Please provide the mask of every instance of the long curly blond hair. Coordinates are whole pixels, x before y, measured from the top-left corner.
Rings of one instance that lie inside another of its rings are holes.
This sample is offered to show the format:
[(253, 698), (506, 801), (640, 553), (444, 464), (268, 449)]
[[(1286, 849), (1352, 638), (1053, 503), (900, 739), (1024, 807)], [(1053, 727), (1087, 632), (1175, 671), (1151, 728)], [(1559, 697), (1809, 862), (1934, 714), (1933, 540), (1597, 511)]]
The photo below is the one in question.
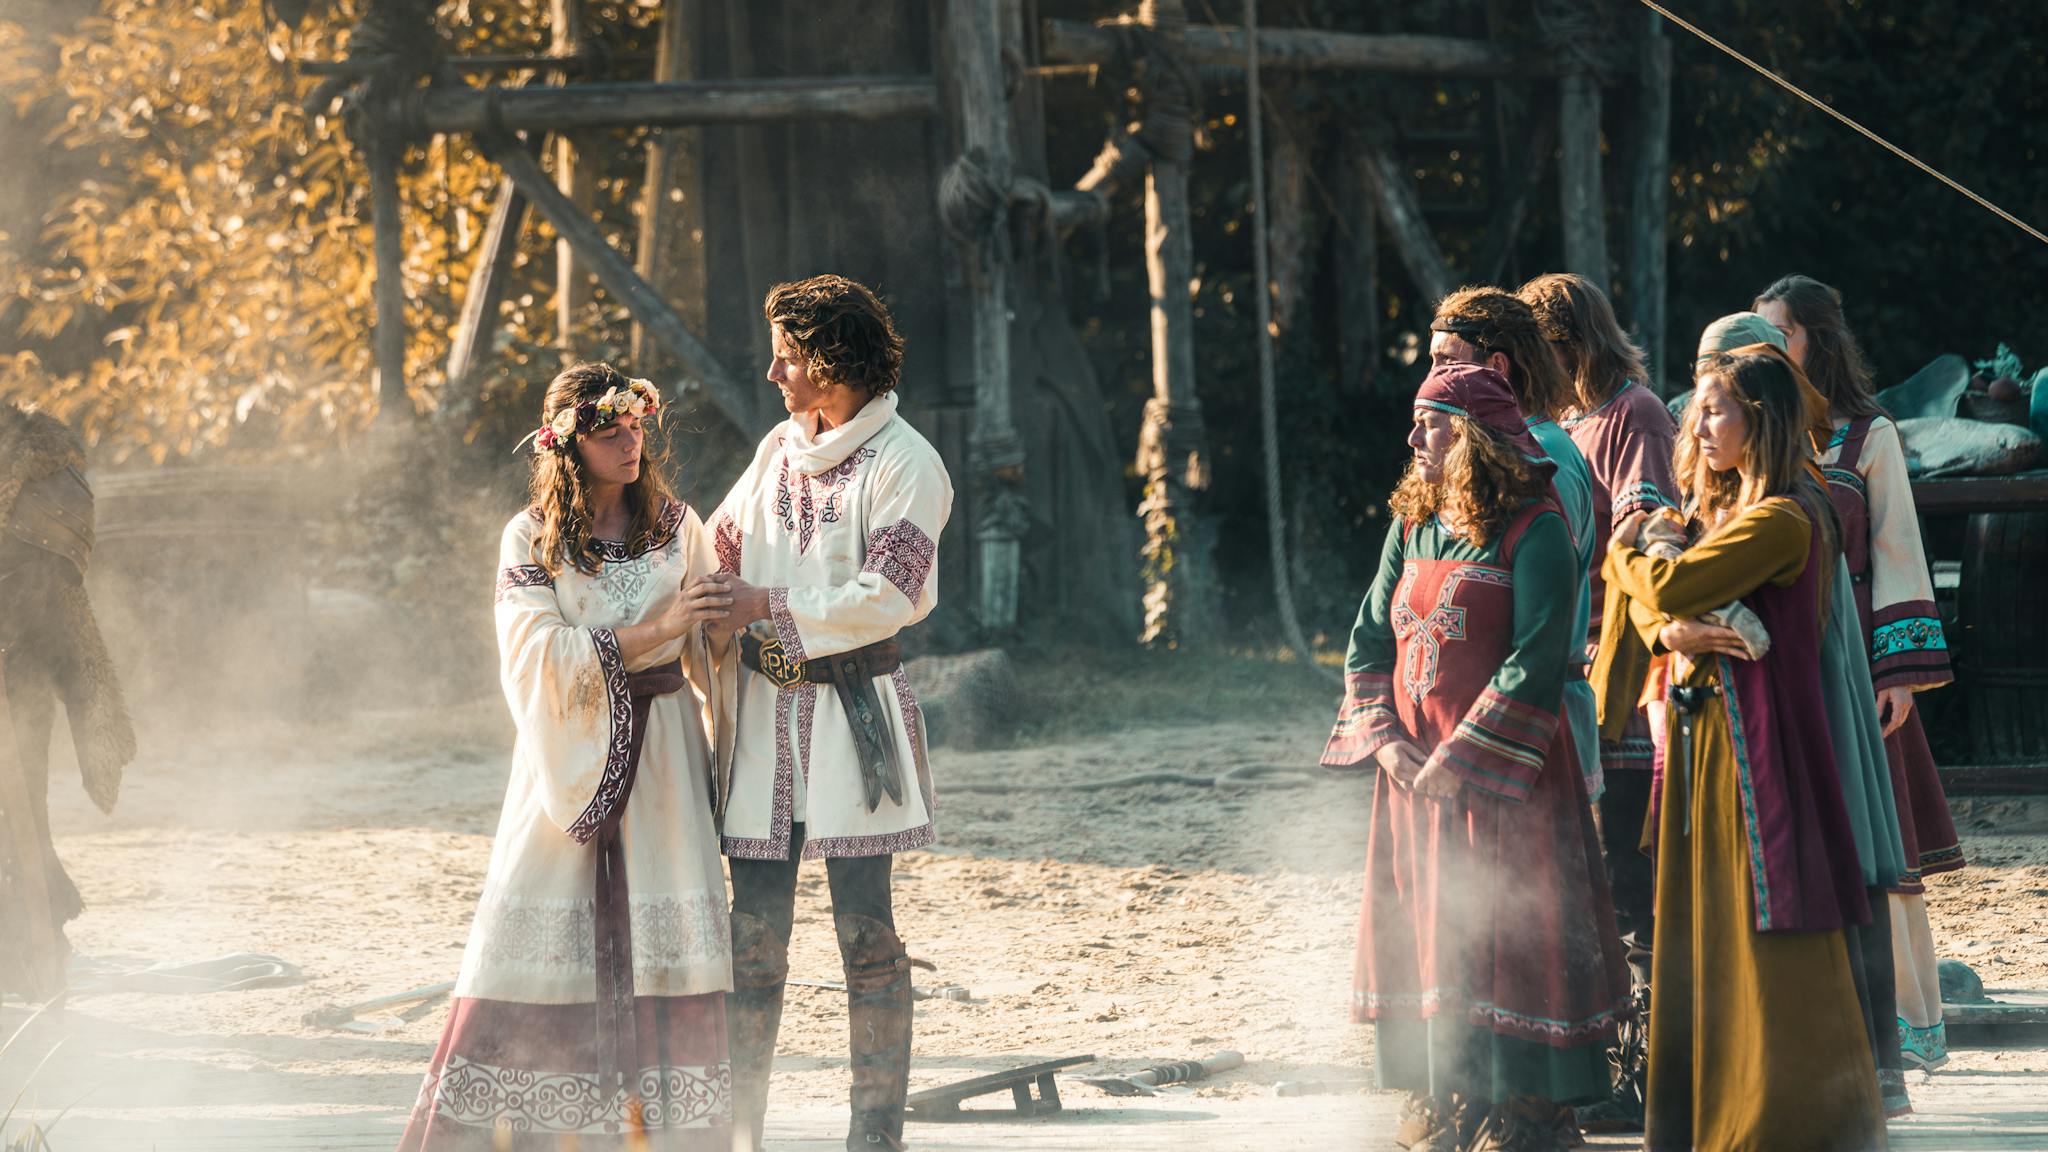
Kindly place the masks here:
[[(597, 576), (604, 562), (590, 510), (584, 468), (572, 442), (557, 449), (536, 452), (530, 478), (530, 510), (542, 524), (532, 546), (532, 561), (558, 577), (565, 560), (586, 575)], [(626, 542), (630, 553), (637, 555), (665, 543), (662, 513), (675, 498), (664, 474), (665, 453), (656, 434), (666, 406), (656, 411), (643, 444), (639, 476), (624, 492), (630, 516)], [(603, 396), (610, 388), (627, 388), (629, 379), (607, 363), (579, 363), (558, 374), (549, 385), (543, 401), (542, 426), (549, 425), (560, 411)]]
[(1445, 457), (1443, 483), (1423, 481), (1412, 460), (1389, 501), (1390, 509), (1412, 529), (1440, 513), (1453, 522), (1479, 547), (1489, 542), (1522, 507), (1548, 493), (1549, 478), (1538, 472), (1511, 443), (1484, 425), (1453, 414), (1450, 419), (1458, 438)]

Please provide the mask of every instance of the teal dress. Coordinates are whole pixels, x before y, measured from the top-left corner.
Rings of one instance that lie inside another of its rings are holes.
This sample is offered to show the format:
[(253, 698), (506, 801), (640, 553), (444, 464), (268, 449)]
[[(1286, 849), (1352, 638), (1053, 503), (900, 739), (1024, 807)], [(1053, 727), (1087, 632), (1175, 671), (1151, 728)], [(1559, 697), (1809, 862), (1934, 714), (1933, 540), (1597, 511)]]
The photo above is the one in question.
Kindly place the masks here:
[[(1530, 417), (1525, 423), (1540, 446), (1557, 467), (1552, 481), (1579, 561), (1574, 618), (1577, 634), (1584, 635), (1590, 628), (1590, 579), (1596, 563), (1591, 470), (1570, 435), (1552, 420)], [(1597, 707), (1594, 692), (1586, 678), (1587, 661), (1574, 652), (1564, 688), (1563, 706), (1589, 800), (1598, 800), (1604, 788), (1599, 752)]]

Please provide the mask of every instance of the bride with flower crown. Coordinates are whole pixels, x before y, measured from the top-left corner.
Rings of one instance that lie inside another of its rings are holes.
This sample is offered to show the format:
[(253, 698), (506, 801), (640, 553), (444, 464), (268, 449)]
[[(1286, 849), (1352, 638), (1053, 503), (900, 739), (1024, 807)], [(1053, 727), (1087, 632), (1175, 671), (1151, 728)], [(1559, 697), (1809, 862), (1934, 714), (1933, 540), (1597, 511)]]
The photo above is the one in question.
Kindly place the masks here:
[(724, 726), (714, 670), (729, 657), (730, 631), (712, 624), (726, 617), (732, 593), (701, 520), (670, 493), (646, 433), (661, 411), (656, 389), (600, 363), (566, 369), (549, 386), (534, 444), (531, 505), (503, 530), (495, 607), (501, 681), (518, 730), (505, 803), (447, 1024), (400, 1146), (404, 1150), (607, 1148), (728, 1149), (731, 1105), (724, 997), (731, 984), (726, 898), (713, 810), (713, 749)]

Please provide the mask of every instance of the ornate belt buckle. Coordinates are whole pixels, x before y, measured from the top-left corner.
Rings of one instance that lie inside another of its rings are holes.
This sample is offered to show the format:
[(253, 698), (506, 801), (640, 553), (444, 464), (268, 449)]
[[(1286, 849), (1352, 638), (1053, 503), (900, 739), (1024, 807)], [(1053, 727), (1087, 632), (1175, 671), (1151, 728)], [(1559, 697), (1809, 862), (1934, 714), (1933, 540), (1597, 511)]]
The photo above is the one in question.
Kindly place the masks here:
[(762, 641), (757, 654), (758, 670), (781, 689), (791, 689), (804, 681), (802, 663), (789, 658), (783, 647), (781, 638)]

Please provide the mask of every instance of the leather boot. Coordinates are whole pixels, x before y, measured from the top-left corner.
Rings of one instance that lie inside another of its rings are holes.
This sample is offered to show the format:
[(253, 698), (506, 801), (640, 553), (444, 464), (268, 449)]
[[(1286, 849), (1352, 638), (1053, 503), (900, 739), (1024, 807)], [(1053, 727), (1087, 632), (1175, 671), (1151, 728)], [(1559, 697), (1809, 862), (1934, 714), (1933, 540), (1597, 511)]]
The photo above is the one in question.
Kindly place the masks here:
[(731, 914), (734, 990), (726, 999), (729, 1053), (734, 1110), (732, 1131), (734, 1152), (759, 1152), (762, 1145), (764, 1119), (787, 974), (787, 940), (778, 935), (765, 919), (735, 910)]
[(912, 1010), (910, 968), (904, 945), (888, 925), (857, 913), (835, 916), (849, 998), (851, 1084), (850, 1097), (852, 1118), (846, 1146), (851, 1152), (906, 1149), (902, 1133), (911, 1042)]

